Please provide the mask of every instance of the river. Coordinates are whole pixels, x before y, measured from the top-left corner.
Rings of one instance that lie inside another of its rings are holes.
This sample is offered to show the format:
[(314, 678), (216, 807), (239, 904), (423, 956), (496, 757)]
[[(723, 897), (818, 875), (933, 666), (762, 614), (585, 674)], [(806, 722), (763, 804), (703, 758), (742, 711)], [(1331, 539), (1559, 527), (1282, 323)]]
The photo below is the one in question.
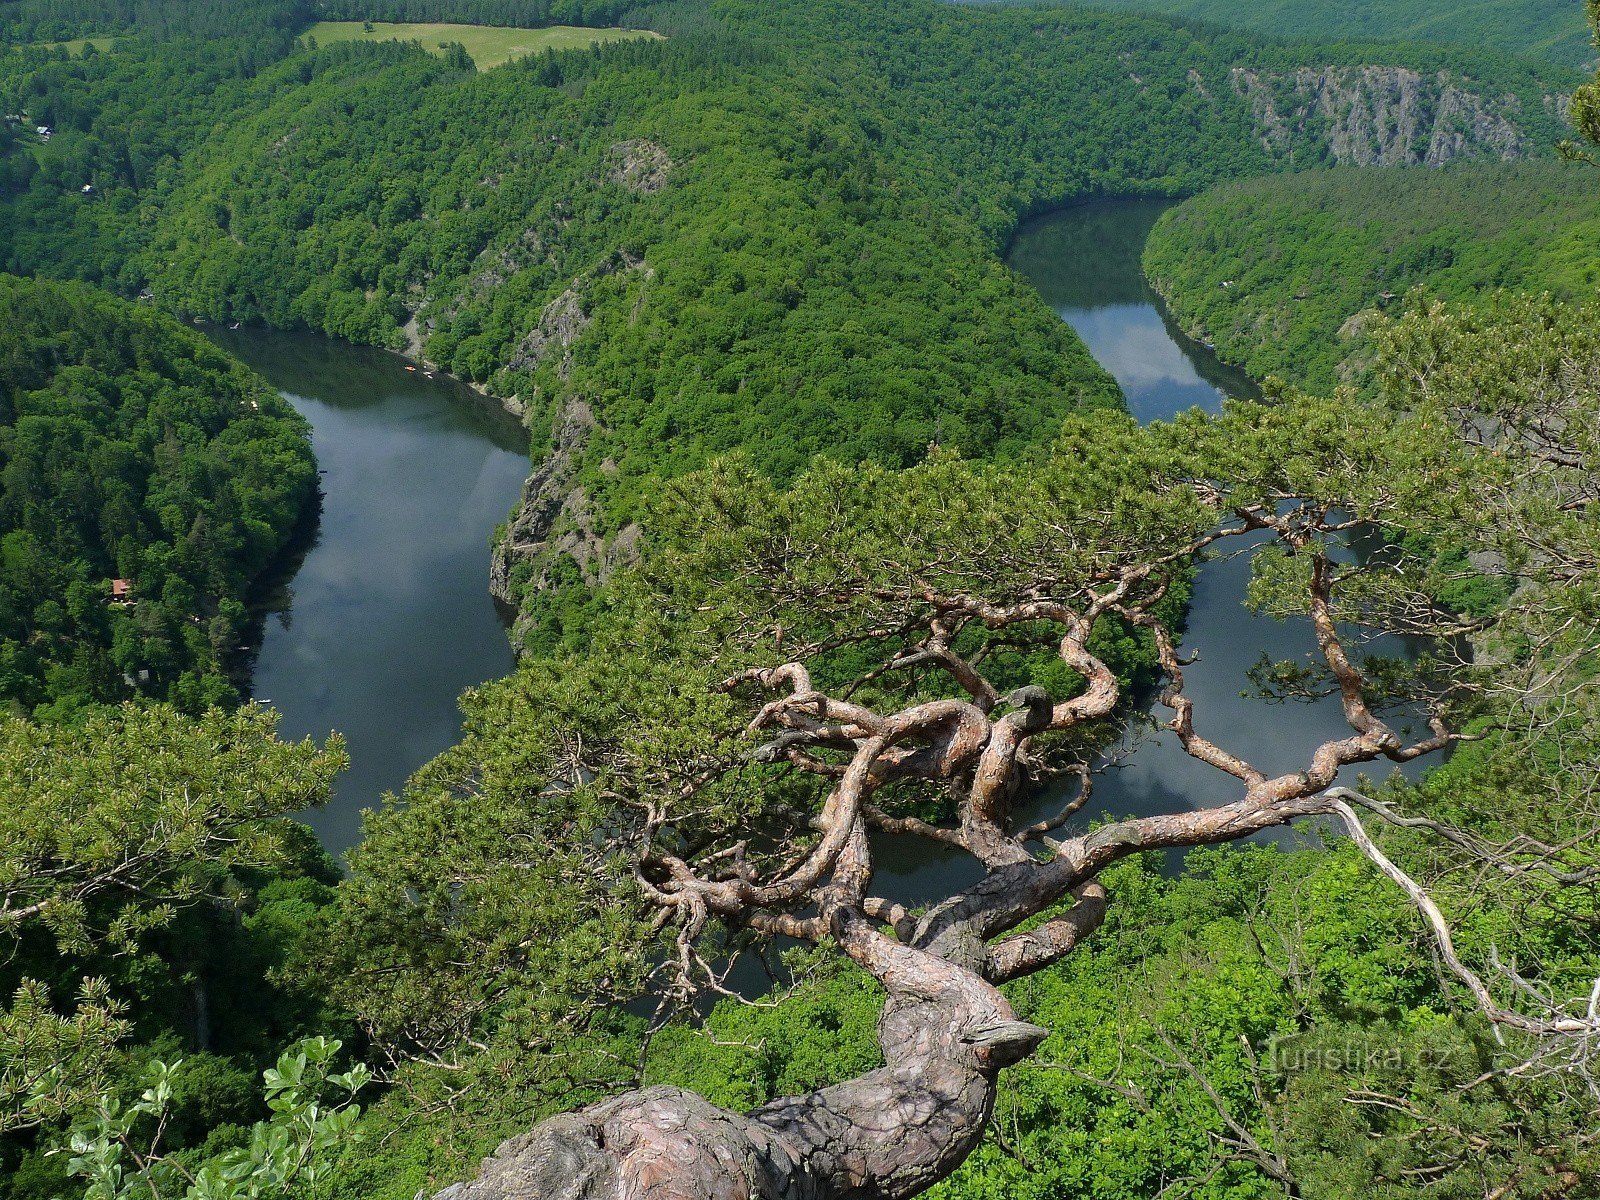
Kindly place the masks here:
[[(501, 617), (486, 590), (489, 538), (515, 500), (528, 468), (525, 439), (517, 422), (462, 385), (409, 372), (396, 356), (310, 335), (216, 330), (215, 339), (265, 376), (310, 420), (325, 493), (314, 540), (265, 599), (261, 640), (254, 656), (253, 695), (279, 708), (285, 737), (347, 735), (352, 762), (329, 805), (307, 817), (331, 851), (343, 852), (360, 838), (360, 814), (458, 736), (460, 690), (508, 673), (514, 664)], [(1194, 406), (1216, 412), (1225, 395), (1255, 396), (1254, 384), (1178, 331), (1139, 268), (1144, 241), (1167, 200), (1118, 200), (1081, 205), (1029, 222), (1017, 232), (1008, 260), (1078, 333), (1121, 386), (1140, 421), (1158, 420)], [(1248, 668), (1265, 652), (1275, 659), (1303, 655), (1309, 643), (1306, 624), (1256, 618), (1241, 605), (1248, 564), (1237, 559), (1208, 563), (1198, 574), (1186, 642), (1203, 656), (1186, 674), (1199, 728), (1269, 771), (1293, 769), (1323, 740), (1346, 732), (1336, 701), (1286, 709), (1242, 697)], [(1234, 781), (1184, 755), (1169, 733), (1151, 735), (1097, 783), (1095, 803), (1075, 820), (1210, 806), (1237, 798)], [(878, 852), (881, 891), (908, 902), (928, 901), (978, 877), (973, 862), (918, 839), (888, 838)], [(1036, 802), (1041, 813), (1060, 801), (1048, 792)]]
[(459, 737), (458, 696), (465, 688), (509, 673), (514, 662), (504, 622), (487, 590), (490, 538), (513, 505), (529, 469), (526, 435), (515, 418), (460, 383), (411, 371), (394, 355), (313, 335), (252, 330), (211, 330), (214, 339), (266, 378), (310, 421), (324, 491), (321, 512), (304, 545), (260, 598), (261, 635), (252, 652), (252, 695), (282, 713), (280, 732), (288, 738), (344, 733), (351, 760), (328, 805), (304, 815), (330, 850), (339, 854), (360, 839), (360, 814)]
[[(1158, 216), (1174, 202), (1160, 199), (1118, 199), (1082, 204), (1026, 222), (1015, 235), (1007, 260), (1084, 340), (1096, 360), (1119, 382), (1133, 415), (1146, 424), (1194, 408), (1219, 412), (1225, 396), (1259, 398), (1255, 383), (1181, 332), (1143, 274), (1140, 260), (1146, 239)], [(1246, 672), (1265, 654), (1273, 659), (1304, 658), (1312, 644), (1308, 620), (1280, 622), (1252, 614), (1242, 604), (1249, 560), (1237, 557), (1207, 563), (1197, 574), (1184, 648), (1201, 656), (1185, 673), (1186, 693), (1196, 701), (1196, 728), (1270, 773), (1297, 769), (1320, 742), (1349, 733), (1336, 699), (1285, 706), (1241, 695), (1251, 687)], [(1076, 817), (1068, 832), (1098, 817), (1136, 815), (1210, 807), (1238, 799), (1238, 782), (1186, 755), (1171, 734), (1134, 723), (1143, 736), (1135, 750), (1098, 778), (1092, 804)], [(878, 891), (908, 903), (930, 902), (980, 878), (980, 868), (963, 854), (940, 851), (917, 838), (883, 839), (878, 856)], [(1039, 816), (1060, 808), (1061, 794), (1047, 790), (1032, 806)], [(1274, 836), (1291, 840), (1301, 835), (1285, 831)]]

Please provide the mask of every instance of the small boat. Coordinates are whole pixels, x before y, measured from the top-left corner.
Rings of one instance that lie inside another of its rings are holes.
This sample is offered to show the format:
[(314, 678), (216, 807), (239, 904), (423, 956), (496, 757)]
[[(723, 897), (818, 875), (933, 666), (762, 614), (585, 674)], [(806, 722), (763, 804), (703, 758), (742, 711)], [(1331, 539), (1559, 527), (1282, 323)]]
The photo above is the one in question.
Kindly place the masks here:
[(405, 371), (413, 373), (417, 372), (418, 368), (412, 365), (408, 365), (405, 367)]

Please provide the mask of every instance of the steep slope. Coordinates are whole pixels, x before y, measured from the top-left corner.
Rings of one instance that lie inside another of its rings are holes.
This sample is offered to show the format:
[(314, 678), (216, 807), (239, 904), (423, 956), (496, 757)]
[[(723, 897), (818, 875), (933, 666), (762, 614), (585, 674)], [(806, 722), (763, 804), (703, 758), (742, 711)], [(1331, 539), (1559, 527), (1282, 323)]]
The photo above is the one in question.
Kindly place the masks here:
[[(936, 441), (982, 457), (1021, 454), (1075, 407), (1115, 402), (1115, 388), (1035, 295), (1000, 265), (996, 251), (1021, 214), (1086, 193), (1194, 191), (1219, 180), (1313, 162), (1430, 163), (1539, 154), (1560, 135), (1564, 76), (1486, 57), (1413, 49), (1280, 45), (1143, 18), (1064, 9), (982, 12), (930, 2), (682, 0), (628, 18), (652, 24), (668, 38), (524, 60), (485, 74), (402, 45), (337, 45), (261, 66), (251, 57), (209, 94), (185, 87), (186, 47), (141, 48), (72, 63), (19, 56), (5, 82), (61, 127), (54, 142), (9, 156), (46, 165), (14, 172), (15, 269), (65, 272), (151, 290), (158, 305), (211, 320), (263, 320), (409, 350), (502, 397), (525, 416), (544, 461), (496, 556), (495, 588), (525, 611), (519, 634), (534, 645), (581, 637), (589, 586), (630, 550), (640, 513), (659, 482), (732, 450), (785, 479), (819, 453), (905, 465)], [(127, 132), (166, 121), (179, 134), (128, 167)]]
[(0, 711), (64, 717), (83, 705), (143, 698), (166, 699), (192, 710), (237, 702), (224, 665), (246, 624), (246, 588), (286, 545), (317, 487), (306, 424), (264, 382), (201, 337), (166, 317), (85, 287), (0, 277)]
[(1568, 133), (1564, 118), (1567, 98), (1582, 76), (1481, 52), (1412, 46), (1279, 42), (1141, 17), (1060, 7), (984, 8), (888, 4), (881, 0), (764, 4), (748, 17), (772, 24), (827, 79), (858, 94), (878, 137), (900, 154), (905, 173), (929, 181), (1000, 243), (1020, 215), (1082, 194), (1145, 191), (1183, 195), (1227, 178), (1311, 165), (1429, 163), (1476, 157), (1504, 158), (1543, 154)]
[(1411, 288), (1422, 286), (1431, 297), (1459, 301), (1495, 288), (1550, 292), (1568, 301), (1592, 297), (1600, 276), (1592, 251), (1600, 231), (1600, 193), (1591, 170), (1571, 163), (1465, 164), (1439, 172), (1313, 172), (1228, 184), (1193, 199), (1166, 214), (1149, 239), (1145, 259), (1147, 271), (1183, 326), (1259, 377), (1275, 374), (1316, 386), (1329, 386), (1359, 369), (1363, 360), (1361, 332), (1373, 313), (1397, 306)]
[(1595, 52), (1582, 4), (1567, 0), (1473, 0), (1465, 5), (1440, 0), (1263, 0), (1246, 6), (1225, 0), (1096, 0), (1096, 7), (1119, 8), (1209, 22), (1271, 35), (1325, 39), (1403, 39), (1494, 50), (1537, 57), (1568, 66), (1581, 67), (1594, 62)]

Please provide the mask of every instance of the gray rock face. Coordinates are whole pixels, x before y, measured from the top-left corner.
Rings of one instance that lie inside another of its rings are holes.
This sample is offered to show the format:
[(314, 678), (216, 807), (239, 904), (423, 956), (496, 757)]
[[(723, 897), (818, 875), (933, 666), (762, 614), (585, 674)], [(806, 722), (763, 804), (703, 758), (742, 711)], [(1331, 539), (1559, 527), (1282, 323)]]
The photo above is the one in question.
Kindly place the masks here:
[(650, 141), (639, 139), (617, 143), (608, 151), (605, 179), (640, 194), (652, 194), (658, 192), (666, 185), (673, 163), (663, 148)]
[[(561, 404), (552, 422), (553, 447), (526, 482), (520, 500), (491, 556), (490, 592), (503, 603), (520, 607), (526, 586), (543, 590), (557, 556), (570, 556), (590, 585), (603, 582), (616, 567), (634, 560), (640, 531), (634, 524), (606, 536), (587, 491), (576, 482), (583, 456), (596, 426), (595, 414), (584, 397), (572, 393)], [(575, 279), (543, 309), (535, 326), (521, 339), (508, 367), (528, 371), (554, 360), (557, 379), (564, 381), (571, 375), (574, 346), (591, 324), (584, 297), (596, 280), (620, 273), (638, 273), (648, 280), (652, 272), (642, 259), (621, 253)], [(521, 646), (529, 625), (525, 615), (519, 615), (512, 632), (513, 643)], [(526, 411), (527, 403), (516, 399), (517, 408)]]
[[(527, 480), (520, 499), (491, 555), (490, 592), (504, 604), (524, 607), (524, 582), (535, 591), (546, 589), (551, 566), (562, 556), (570, 557), (590, 585), (603, 583), (615, 570), (635, 560), (642, 531), (631, 523), (607, 537), (586, 489), (575, 482), (579, 465), (596, 423), (588, 403), (574, 396), (558, 411), (553, 428), (555, 447)], [(529, 626), (525, 611), (517, 617), (512, 630), (513, 644), (522, 645)]]
[(584, 503), (575, 499), (573, 481), (579, 456), (594, 425), (593, 414), (585, 401), (574, 397), (558, 411), (553, 428), (554, 448), (527, 480), (520, 499), (491, 558), (490, 593), (505, 603), (516, 604), (511, 574), (519, 562), (528, 560), (544, 548), (563, 509)]
[(591, 319), (584, 309), (582, 298), (583, 281), (579, 279), (546, 305), (536, 326), (520, 341), (507, 365), (514, 370), (532, 369), (557, 352), (562, 356), (556, 372), (564, 380), (571, 371), (573, 345), (588, 327)]
[(1506, 160), (1526, 157), (1532, 146), (1516, 124), (1521, 104), (1515, 97), (1486, 97), (1446, 71), (1428, 76), (1404, 67), (1371, 66), (1302, 68), (1290, 75), (1264, 73), (1236, 67), (1228, 79), (1233, 90), (1249, 103), (1263, 147), (1286, 155), (1294, 142), (1308, 135), (1322, 139), (1331, 160), (1338, 165), (1441, 165), (1459, 158), (1484, 157)]

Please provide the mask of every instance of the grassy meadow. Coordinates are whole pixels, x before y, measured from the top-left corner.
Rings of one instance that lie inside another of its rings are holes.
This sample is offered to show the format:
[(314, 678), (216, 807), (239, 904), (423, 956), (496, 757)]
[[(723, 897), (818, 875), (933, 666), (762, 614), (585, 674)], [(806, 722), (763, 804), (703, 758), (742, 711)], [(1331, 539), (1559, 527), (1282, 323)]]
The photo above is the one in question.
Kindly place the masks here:
[(566, 26), (539, 28), (515, 28), (442, 23), (405, 23), (371, 22), (369, 33), (364, 22), (329, 21), (313, 24), (303, 35), (322, 44), (358, 40), (384, 40), (418, 41), (428, 50), (438, 53), (441, 43), (456, 42), (462, 43), (480, 70), (487, 70), (516, 58), (550, 49), (560, 50), (583, 48), (604, 41), (661, 36), (650, 31)]
[(45, 48), (58, 48), (65, 49), (73, 58), (80, 57), (86, 45), (93, 44), (97, 51), (105, 52), (110, 50), (115, 39), (109, 36), (95, 36), (55, 42), (34, 43)]

